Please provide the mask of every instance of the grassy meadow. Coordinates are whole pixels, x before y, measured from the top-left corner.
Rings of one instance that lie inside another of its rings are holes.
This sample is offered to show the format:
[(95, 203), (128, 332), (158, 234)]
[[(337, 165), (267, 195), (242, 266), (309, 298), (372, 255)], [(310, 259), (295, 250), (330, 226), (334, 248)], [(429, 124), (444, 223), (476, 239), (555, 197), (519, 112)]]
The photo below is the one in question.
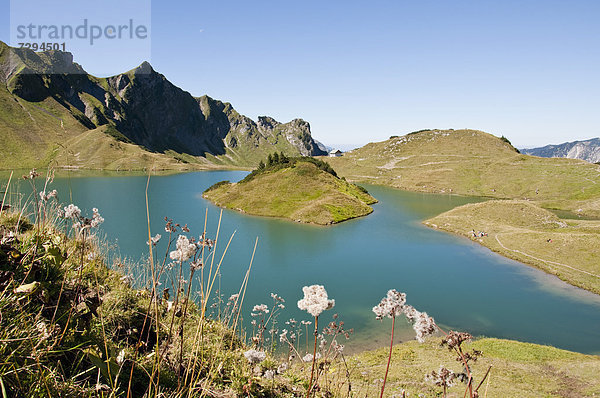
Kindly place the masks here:
[[(600, 220), (564, 219), (530, 201), (501, 200), (493, 200), (485, 202), (461, 206), (425, 221), (425, 225), (470, 238), (496, 252), (505, 256), (534, 266), (548, 273), (555, 275), (573, 285), (600, 294), (600, 253), (592, 248), (600, 248)], [(480, 232), (486, 232), (488, 236), (478, 236)], [(471, 233), (474, 229), (476, 236)]]
[[(477, 385), (491, 365), (490, 373), (479, 390), (479, 397), (520, 397), (527, 398), (550, 397), (590, 397), (600, 395), (600, 384), (596, 375), (600, 372), (600, 357), (569, 352), (552, 347), (492, 338), (481, 338), (468, 344), (469, 349), (479, 350), (484, 354), (471, 366)], [(440, 339), (432, 338), (423, 343), (413, 341), (395, 345), (392, 354), (392, 362), (385, 397), (402, 397), (402, 391), (406, 392), (408, 397), (417, 397), (421, 394), (426, 397), (441, 396), (439, 388), (424, 381), (424, 375), (443, 364), (455, 372), (460, 372), (462, 368), (445, 346), (441, 347), (439, 343)], [(348, 366), (355, 371), (352, 378), (353, 389), (362, 392), (356, 396), (366, 397), (379, 396), (382, 375), (385, 371), (385, 364), (388, 354), (387, 347), (355, 355), (348, 359)], [(448, 397), (462, 397), (465, 391), (463, 383), (448, 388)]]

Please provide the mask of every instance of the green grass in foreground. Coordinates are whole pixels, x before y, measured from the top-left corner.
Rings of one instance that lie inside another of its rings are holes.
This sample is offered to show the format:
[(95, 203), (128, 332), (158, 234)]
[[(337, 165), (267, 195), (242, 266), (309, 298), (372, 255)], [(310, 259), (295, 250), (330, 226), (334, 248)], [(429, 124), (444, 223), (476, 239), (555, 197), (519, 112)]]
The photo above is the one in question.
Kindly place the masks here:
[(268, 169), (247, 180), (236, 184), (226, 183), (219, 183), (205, 191), (203, 196), (220, 206), (256, 215), (287, 218), (295, 221), (325, 225), (336, 223), (369, 214), (373, 211), (369, 205), (377, 201), (362, 189), (318, 168), (315, 164), (308, 161), (298, 160), (294, 165)]
[[(105, 252), (91, 233), (72, 236), (72, 220), (56, 219), (57, 203), (42, 203), (39, 221), (33, 224), (20, 214), (3, 212), (0, 221), (0, 383), (11, 397), (125, 397), (130, 384), (132, 396), (142, 396), (150, 389), (150, 396), (181, 397), (304, 397), (311, 368), (299, 360), (305, 351), (291, 361), (291, 368), (280, 370), (287, 357), (268, 350), (269, 342), (265, 339), (263, 349), (268, 351), (266, 360), (251, 366), (243, 355), (247, 349), (244, 330), (237, 324), (241, 303), (225, 306), (218, 317), (207, 315), (210, 293), (209, 280), (177, 267), (167, 270), (165, 285), (177, 284), (177, 288), (170, 291), (152, 289), (154, 282), (147, 277), (150, 266), (131, 269), (117, 258), (112, 271)], [(497, 339), (480, 339), (465, 347), (482, 351), (483, 355), (472, 368), (477, 381), (492, 364), (491, 376), (481, 390), (491, 397), (582, 397), (600, 394), (600, 357), (575, 353), (544, 346)], [(387, 358), (387, 347), (348, 357), (327, 357), (325, 345), (323, 358), (317, 362), (319, 388), (313, 397), (377, 397)], [(443, 364), (457, 372), (462, 371), (451, 352), (439, 346), (440, 338), (430, 338), (421, 344), (414, 341), (395, 345), (385, 397), (398, 396), (402, 388), (412, 395), (439, 396), (440, 389), (424, 381), (424, 375)], [(205, 259), (206, 275), (216, 274), (208, 259), (222, 254), (212, 253)], [(449, 396), (461, 398), (464, 385), (449, 388)], [(135, 270), (143, 277), (133, 286), (129, 273)], [(187, 289), (193, 279), (203, 286), (200, 292)], [(169, 222), (166, 227), (175, 228), (173, 239), (184, 231)]]
[[(529, 201), (495, 201), (497, 200), (461, 206), (425, 221), (425, 225), (471, 238), (494, 251), (505, 256), (539, 268), (548, 273), (553, 274), (573, 285), (600, 294), (600, 252), (595, 249), (600, 247), (600, 220), (565, 220)], [(488, 232), (488, 237), (472, 237), (471, 230)]]
[[(479, 391), (482, 398), (487, 389), (487, 397), (590, 397), (600, 395), (600, 357), (575, 353), (551, 347), (500, 339), (486, 338), (467, 343), (466, 347), (482, 351), (483, 355), (473, 365), (474, 377), (478, 384), (491, 364), (489, 384), (487, 378)], [(386, 386), (386, 397), (400, 396), (403, 388), (412, 398), (424, 393), (426, 397), (438, 396), (440, 389), (424, 381), (425, 374), (438, 369), (441, 364), (457, 373), (462, 371), (461, 365), (453, 359), (455, 355), (439, 345), (440, 339), (431, 338), (421, 344), (415, 341), (396, 345), (393, 350), (392, 365)], [(353, 356), (348, 361), (349, 367), (354, 370), (352, 379), (354, 390), (362, 392), (356, 396), (378, 397), (389, 349), (383, 348)], [(459, 384), (449, 389), (448, 397), (463, 397), (464, 384)]]

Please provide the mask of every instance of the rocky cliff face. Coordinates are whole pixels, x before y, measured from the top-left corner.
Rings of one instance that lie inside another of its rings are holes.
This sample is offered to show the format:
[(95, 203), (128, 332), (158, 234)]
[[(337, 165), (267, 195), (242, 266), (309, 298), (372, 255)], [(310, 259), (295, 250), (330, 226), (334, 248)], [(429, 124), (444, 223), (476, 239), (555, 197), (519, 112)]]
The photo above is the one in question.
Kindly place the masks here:
[(267, 152), (282, 151), (291, 156), (302, 155), (324, 155), (311, 136), (309, 123), (298, 118), (288, 123), (280, 123), (269, 117), (262, 117), (256, 122), (240, 114), (229, 104), (205, 96), (197, 98), (172, 84), (146, 62), (130, 72), (107, 78), (98, 78), (88, 75), (78, 64), (74, 63), (71, 54), (58, 51), (38, 53), (29, 50), (11, 49), (1, 42), (0, 78), (12, 95), (33, 103), (44, 101), (50, 97), (59, 103), (88, 130), (108, 124), (129, 140), (151, 151), (158, 152), (173, 151), (198, 156), (212, 156), (232, 164), (252, 165)]
[(583, 141), (577, 141), (556, 145), (548, 145), (540, 148), (526, 149), (521, 150), (521, 152), (530, 155), (542, 157), (557, 157), (579, 159), (594, 163), (600, 162), (600, 137)]

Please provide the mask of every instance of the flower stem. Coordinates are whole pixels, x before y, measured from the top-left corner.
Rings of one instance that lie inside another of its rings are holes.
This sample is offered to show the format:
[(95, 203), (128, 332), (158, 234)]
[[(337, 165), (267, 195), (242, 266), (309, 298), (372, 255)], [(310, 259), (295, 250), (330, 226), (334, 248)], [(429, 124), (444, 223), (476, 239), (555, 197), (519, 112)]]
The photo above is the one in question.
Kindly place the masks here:
[(316, 316), (315, 319), (314, 343), (313, 360), (311, 370), (311, 375), (310, 380), (307, 391), (307, 395), (306, 398), (309, 398), (311, 393), (313, 380), (315, 364), (316, 360), (317, 337), (318, 333), (318, 316)]
[(391, 337), (390, 345), (390, 349), (388, 359), (386, 370), (380, 396), (380, 398), (384, 397), (383, 396), (386, 383), (390, 365), (393, 347), (394, 332), (395, 320), (395, 316), (393, 316)]

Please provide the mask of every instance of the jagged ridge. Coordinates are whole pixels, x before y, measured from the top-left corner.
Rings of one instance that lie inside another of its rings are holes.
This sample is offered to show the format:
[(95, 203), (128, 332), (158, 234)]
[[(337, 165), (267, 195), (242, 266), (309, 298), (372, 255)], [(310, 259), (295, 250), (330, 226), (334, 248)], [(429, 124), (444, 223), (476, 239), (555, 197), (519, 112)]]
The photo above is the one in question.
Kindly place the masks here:
[[(35, 53), (31, 50), (13, 49), (0, 42), (0, 79), (3, 83), (3, 95), (5, 102), (12, 100), (24, 107), (32, 105), (65, 124), (65, 119), (76, 119), (72, 130), (63, 135), (69, 136), (103, 126), (110, 126), (112, 131), (149, 151), (163, 153), (171, 151), (194, 156), (209, 157), (213, 162), (234, 165), (254, 165), (270, 151), (282, 151), (291, 156), (325, 154), (312, 138), (309, 123), (298, 118), (286, 123), (280, 123), (269, 117), (260, 117), (257, 123), (236, 111), (230, 104), (204, 96), (198, 98), (174, 85), (147, 62), (128, 72), (108, 78), (97, 78), (86, 73), (81, 66), (75, 63), (71, 54), (58, 51)], [(37, 114), (23, 114), (16, 116), (15, 112), (0, 119), (0, 131), (16, 142), (22, 138), (6, 120), (17, 117), (19, 123), (40, 124)], [(47, 149), (54, 142), (63, 141), (56, 136), (62, 131), (55, 126), (47, 133), (26, 142)]]
[(545, 157), (554, 157), (578, 159), (584, 160), (592, 163), (596, 163), (600, 162), (600, 137), (587, 140), (570, 142), (556, 145), (549, 145), (542, 147), (526, 149), (521, 150), (523, 153), (534, 156)]

